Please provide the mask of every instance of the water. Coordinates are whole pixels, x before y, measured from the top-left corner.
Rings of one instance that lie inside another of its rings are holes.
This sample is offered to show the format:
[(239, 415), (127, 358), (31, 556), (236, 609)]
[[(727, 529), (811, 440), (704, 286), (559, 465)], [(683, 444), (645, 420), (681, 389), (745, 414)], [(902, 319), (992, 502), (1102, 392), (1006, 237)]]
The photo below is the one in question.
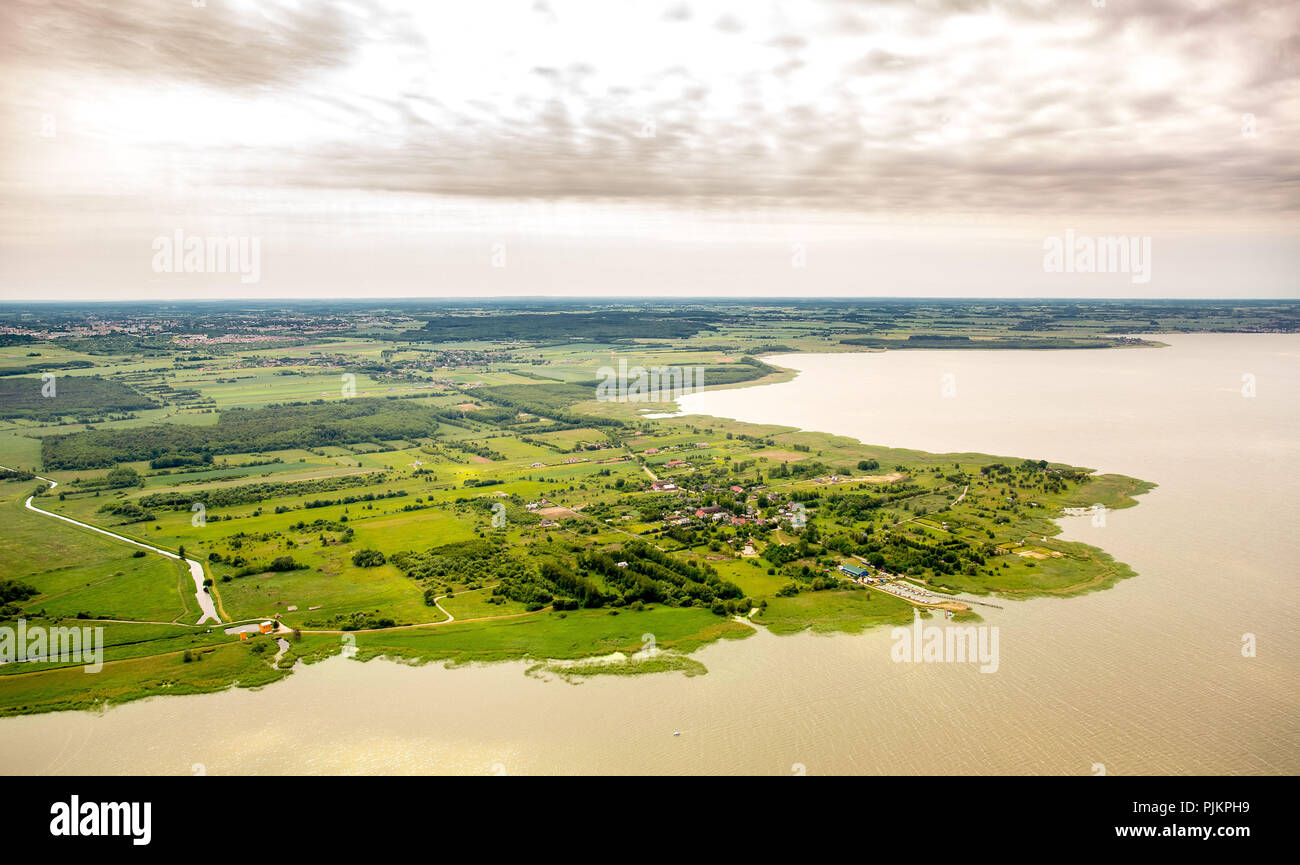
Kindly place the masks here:
[[(682, 402), (688, 411), (830, 431), (885, 445), (1061, 460), (1158, 482), (1137, 508), (1110, 513), (1100, 529), (1087, 518), (1067, 518), (1065, 537), (1099, 545), (1140, 572), (1113, 589), (1077, 598), (1006, 602), (1003, 610), (980, 610), (1001, 633), (999, 672), (986, 675), (970, 664), (894, 664), (888, 629), (855, 636), (757, 636), (711, 646), (695, 655), (711, 669), (707, 676), (608, 677), (574, 685), (525, 677), (522, 662), (456, 669), (332, 658), (265, 689), (143, 701), (98, 714), (66, 713), (0, 720), (0, 768), (8, 772), (249, 773), (253, 772), (552, 773), (1066, 773), (1229, 773), (1300, 772), (1300, 652), (1295, 585), (1300, 548), (1293, 522), (1300, 500), (1300, 335), (1191, 335), (1167, 337), (1167, 349), (1051, 352), (896, 352), (866, 355), (800, 355), (774, 361), (802, 370), (794, 383), (691, 395)], [(1258, 657), (1242, 657), (1243, 634), (1257, 638)], [(1255, 397), (1242, 396), (1243, 374), (1253, 375)]]

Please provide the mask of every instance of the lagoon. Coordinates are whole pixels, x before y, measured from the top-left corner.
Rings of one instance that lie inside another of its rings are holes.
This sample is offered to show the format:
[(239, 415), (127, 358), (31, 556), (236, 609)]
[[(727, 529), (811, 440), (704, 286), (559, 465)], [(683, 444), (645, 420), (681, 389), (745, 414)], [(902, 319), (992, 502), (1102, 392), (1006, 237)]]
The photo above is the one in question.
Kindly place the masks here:
[[(1111, 589), (1071, 599), (1036, 599), (977, 609), (1000, 632), (998, 671), (982, 675), (975, 664), (895, 664), (888, 628), (857, 635), (757, 635), (707, 647), (693, 655), (710, 669), (708, 675), (599, 676), (577, 685), (527, 676), (524, 662), (454, 668), (332, 658), (263, 689), (141, 701), (97, 713), (71, 712), (0, 719), (0, 766), (11, 773), (742, 773), (775, 774), (885, 773), (1222, 774), (1300, 772), (1300, 595), (1296, 590), (1300, 545), (1294, 523), (1300, 497), (1300, 335), (1200, 334), (1161, 337), (1168, 348), (1070, 351), (928, 351), (782, 356), (768, 361), (799, 371), (793, 382), (692, 394), (681, 400), (683, 411), (826, 431), (889, 446), (1064, 461), (1156, 482), (1137, 507), (1108, 513), (1100, 526), (1087, 516), (1062, 518), (1066, 538), (1099, 546), (1139, 572)], [(1255, 658), (1243, 655), (1243, 641), (1254, 637)]]

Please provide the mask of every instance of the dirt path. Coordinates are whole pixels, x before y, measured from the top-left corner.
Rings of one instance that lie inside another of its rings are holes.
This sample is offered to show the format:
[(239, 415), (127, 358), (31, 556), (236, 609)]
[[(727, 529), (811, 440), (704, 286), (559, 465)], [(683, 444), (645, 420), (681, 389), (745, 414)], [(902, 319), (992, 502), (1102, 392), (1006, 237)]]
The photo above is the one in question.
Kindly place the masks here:
[[(150, 545), (84, 522), (36, 507), (33, 503), (34, 495), (26, 498), (25, 507), (34, 512), (128, 543), (171, 559), (186, 562), (195, 585), (196, 597), (202, 614), (197, 623), (202, 624), (210, 619), (217, 623), (221, 623), (221, 619), (217, 612), (211, 596), (204, 589), (205, 574), (200, 563), (164, 549)], [(58, 486), (58, 482), (37, 475), (36, 478), (49, 484), (51, 491)], [(0, 469), (7, 468), (0, 465)]]
[[(449, 595), (434, 597), (434, 606), (447, 617), (446, 621), (430, 622), (396, 626), (389, 628), (366, 629), (365, 633), (374, 632), (393, 631), (417, 628), (443, 626), (457, 621), (453, 615), (439, 603)], [(530, 615), (534, 613), (519, 613), (459, 620), (464, 623), (510, 618), (526, 615)], [(323, 634), (363, 633), (356, 631), (301, 629), (302, 633)], [(462, 592), (460, 595), (489, 590), (496, 587), (500, 583)]]

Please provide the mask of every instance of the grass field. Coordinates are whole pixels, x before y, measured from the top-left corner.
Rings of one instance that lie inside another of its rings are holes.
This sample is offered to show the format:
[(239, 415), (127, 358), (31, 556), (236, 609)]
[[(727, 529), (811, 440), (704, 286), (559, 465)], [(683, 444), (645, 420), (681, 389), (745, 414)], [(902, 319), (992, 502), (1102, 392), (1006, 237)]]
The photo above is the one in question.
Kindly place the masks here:
[(565, 659), (603, 655), (615, 652), (636, 652), (646, 644), (645, 634), (653, 634), (658, 647), (688, 652), (721, 637), (742, 638), (752, 633), (752, 629), (701, 610), (683, 610), (658, 607), (635, 612), (585, 610), (566, 614), (541, 613), (495, 622), (456, 623), (430, 628), (360, 633), (356, 639), (360, 657), (370, 657), (391, 652), (402, 657), (463, 662), (501, 660), (514, 658)]
[(867, 590), (805, 592), (795, 597), (776, 597), (769, 600), (767, 608), (754, 616), (752, 621), (764, 625), (775, 634), (791, 634), (807, 629), (816, 633), (839, 632), (857, 633), (870, 627), (885, 624), (908, 624), (912, 619), (912, 605), (886, 592)]
[[(691, 337), (584, 341), (468, 339), (442, 343), (354, 334), (255, 345), (150, 347), (95, 354), (48, 344), (0, 347), (0, 368), (31, 375), (31, 363), (86, 364), (60, 373), (99, 376), (114, 386), (86, 393), (140, 392), (159, 407), (77, 418), (0, 420), (0, 463), (59, 481), (40, 507), (201, 561), (227, 620), (278, 619), (299, 633), (281, 667), (340, 651), (353, 639), (360, 655), (461, 662), (525, 658), (542, 663), (638, 652), (650, 633), (659, 647), (683, 654), (710, 641), (753, 633), (736, 615), (777, 633), (850, 631), (910, 621), (912, 606), (885, 592), (849, 587), (836, 566), (863, 562), (937, 591), (1010, 597), (1063, 596), (1105, 588), (1133, 572), (1094, 547), (1057, 540), (1054, 519), (1066, 507), (1129, 507), (1150, 484), (1073, 467), (977, 454), (935, 454), (874, 446), (840, 436), (701, 416), (645, 418), (669, 405), (598, 401), (593, 385), (606, 365), (703, 366), (734, 387), (784, 379), (791, 373), (758, 364), (752, 354), (768, 350), (865, 350), (843, 339), (906, 336), (888, 327), (867, 328), (855, 319), (805, 319), (789, 310), (762, 322), (738, 312)], [(104, 626), (107, 664), (100, 674), (19, 664), (0, 670), (0, 712), (29, 712), (269, 682), (286, 673), (269, 664), (275, 647), (264, 637), (241, 643), (216, 628), (194, 628), (199, 606), (181, 563), (26, 510), (22, 501), (44, 484), (21, 478), (0, 481), (0, 582), (9, 581), (3, 620)], [(244, 410), (292, 403), (320, 418), (284, 442), (255, 433), (214, 450), (219, 418), (250, 417)], [(157, 447), (122, 454), (94, 431), (134, 431), (162, 423)], [(77, 458), (78, 470), (44, 469), (42, 435)], [(692, 663), (661, 659), (600, 672), (700, 672)], [(982, 337), (1008, 337), (1010, 324), (987, 324)], [(343, 416), (342, 407), (364, 405), (385, 410)], [(453, 623), (431, 602), (440, 595)]]

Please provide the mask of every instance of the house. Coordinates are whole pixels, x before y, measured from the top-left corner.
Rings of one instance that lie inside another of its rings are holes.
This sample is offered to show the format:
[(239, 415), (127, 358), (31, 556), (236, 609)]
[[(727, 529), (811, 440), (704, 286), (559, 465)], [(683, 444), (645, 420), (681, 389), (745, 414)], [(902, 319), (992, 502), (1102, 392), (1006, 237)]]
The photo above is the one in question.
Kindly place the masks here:
[(860, 579), (866, 577), (869, 572), (864, 568), (856, 565), (848, 564), (841, 564), (838, 569), (845, 574), (854, 579)]
[(273, 633), (276, 629), (276, 624), (270, 620), (259, 623), (259, 633), (266, 634)]
[(667, 481), (654, 481), (651, 486), (652, 491), (674, 491), (678, 489), (677, 484)]
[(730, 487), (730, 490), (734, 493), (743, 493), (744, 491), (743, 487), (736, 485)]

